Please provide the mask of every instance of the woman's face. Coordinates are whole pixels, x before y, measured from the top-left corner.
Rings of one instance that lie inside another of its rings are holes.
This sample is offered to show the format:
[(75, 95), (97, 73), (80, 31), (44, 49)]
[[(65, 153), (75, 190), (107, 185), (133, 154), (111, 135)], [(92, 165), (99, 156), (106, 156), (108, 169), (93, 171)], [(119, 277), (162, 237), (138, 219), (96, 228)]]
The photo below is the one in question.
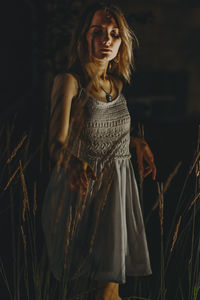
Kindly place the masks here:
[(121, 39), (120, 35), (119, 28), (114, 18), (107, 12), (103, 10), (97, 10), (94, 14), (86, 36), (86, 38), (88, 45), (89, 57), (91, 58), (93, 57), (99, 59), (105, 59), (109, 61), (115, 58), (118, 52), (119, 48), (121, 44)]

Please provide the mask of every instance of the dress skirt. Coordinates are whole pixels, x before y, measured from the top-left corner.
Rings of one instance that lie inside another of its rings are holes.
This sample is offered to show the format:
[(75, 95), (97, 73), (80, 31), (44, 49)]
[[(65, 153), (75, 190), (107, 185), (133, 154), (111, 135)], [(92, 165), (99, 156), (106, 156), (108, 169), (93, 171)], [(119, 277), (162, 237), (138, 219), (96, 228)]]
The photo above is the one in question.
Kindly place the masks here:
[(143, 219), (135, 176), (130, 157), (125, 158), (113, 159), (105, 169), (102, 163), (96, 162), (93, 167), (97, 175), (97, 183), (91, 180), (87, 197), (81, 197), (79, 193), (73, 191), (69, 188), (67, 171), (62, 168), (54, 167), (45, 195), (42, 213), (42, 220), (51, 271), (57, 279), (61, 279), (64, 269), (67, 268), (71, 273), (71, 278), (80, 277), (88, 277), (93, 279), (121, 283), (125, 283), (127, 276), (143, 276), (151, 274), (151, 269)]

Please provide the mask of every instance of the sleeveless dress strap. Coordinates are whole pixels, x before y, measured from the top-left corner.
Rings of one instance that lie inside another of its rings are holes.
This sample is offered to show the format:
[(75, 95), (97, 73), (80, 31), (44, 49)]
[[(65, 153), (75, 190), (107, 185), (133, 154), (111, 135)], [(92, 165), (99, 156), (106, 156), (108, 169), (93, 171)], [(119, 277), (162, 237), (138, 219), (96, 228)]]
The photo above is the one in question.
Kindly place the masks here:
[(71, 73), (76, 79), (78, 83), (78, 92), (76, 97), (78, 100), (81, 96), (84, 90), (84, 88), (81, 82), (80, 77), (77, 73)]

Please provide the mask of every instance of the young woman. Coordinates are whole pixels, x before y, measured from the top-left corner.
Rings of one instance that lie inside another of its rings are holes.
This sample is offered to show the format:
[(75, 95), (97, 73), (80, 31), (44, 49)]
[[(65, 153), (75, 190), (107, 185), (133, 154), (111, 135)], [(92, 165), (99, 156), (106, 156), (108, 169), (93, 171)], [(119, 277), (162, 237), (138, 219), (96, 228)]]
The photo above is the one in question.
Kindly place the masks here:
[[(73, 40), (69, 60), (69, 67), (68, 72), (55, 76), (51, 98), (51, 112), (49, 136), (49, 147), (51, 156), (57, 163), (53, 170), (45, 196), (43, 211), (43, 223), (51, 269), (57, 279), (61, 278), (66, 269), (71, 272), (73, 278), (89, 278), (96, 281), (100, 289), (99, 299), (120, 299), (118, 292), (118, 285), (125, 282), (127, 276), (142, 276), (151, 274), (151, 270), (143, 220), (140, 205), (137, 186), (131, 161), (129, 147), (136, 147), (140, 172), (144, 177), (151, 173), (154, 180), (156, 175), (156, 169), (153, 156), (148, 145), (143, 139), (130, 137), (130, 118), (125, 99), (122, 93), (123, 81), (130, 82), (130, 75), (133, 64), (133, 56), (132, 41), (134, 37), (120, 9), (114, 6), (103, 6), (98, 4), (89, 7), (83, 15)], [(142, 167), (145, 160), (147, 168)]]

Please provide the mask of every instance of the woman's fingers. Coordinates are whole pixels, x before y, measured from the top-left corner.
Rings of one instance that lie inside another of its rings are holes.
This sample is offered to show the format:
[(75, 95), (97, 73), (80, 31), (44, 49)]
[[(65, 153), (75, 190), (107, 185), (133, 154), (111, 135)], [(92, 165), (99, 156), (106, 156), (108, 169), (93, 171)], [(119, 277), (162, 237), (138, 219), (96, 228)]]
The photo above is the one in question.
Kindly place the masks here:
[(155, 163), (154, 165), (154, 161), (153, 163), (145, 168), (144, 177), (147, 177), (151, 172), (152, 174), (152, 179), (155, 180), (157, 171), (156, 168)]
[(69, 178), (69, 184), (70, 188), (74, 191), (79, 191), (83, 194), (86, 194), (88, 190), (89, 179), (96, 180), (96, 175), (93, 169), (88, 163), (77, 159), (73, 165), (70, 171)]
[(147, 174), (150, 174), (152, 171), (152, 177), (154, 181), (156, 177), (156, 172), (157, 172), (155, 163), (154, 162), (154, 157), (152, 156), (145, 156), (145, 159), (147, 163), (149, 168), (150, 168), (151, 172)]
[(153, 171), (152, 167), (149, 166), (145, 168), (144, 174), (144, 178), (148, 176), (149, 174), (153, 172)]
[(85, 194), (87, 191), (88, 187), (84, 180), (81, 178), (75, 178), (77, 179), (73, 178), (73, 180), (71, 177), (71, 180), (69, 182), (70, 189), (74, 191), (81, 191), (82, 194)]
[[(154, 161), (154, 157), (148, 145), (149, 144), (145, 144), (145, 147), (141, 147), (137, 146), (136, 149), (137, 154), (137, 158), (139, 170), (140, 175), (146, 177), (151, 173), (152, 173), (152, 177), (154, 181), (156, 177), (156, 167)], [(144, 160), (148, 165), (144, 170)]]
[(152, 171), (152, 168), (148, 166), (148, 167), (145, 168), (144, 174), (144, 178), (148, 176)]
[(87, 169), (86, 170), (88, 178), (93, 179), (91, 180), (96, 180), (97, 179), (96, 174), (93, 169), (90, 165), (87, 165)]
[[(82, 194), (86, 194), (88, 189), (89, 179), (89, 177), (96, 178), (94, 173), (91, 167), (88, 169), (87, 164), (86, 165), (85, 163), (78, 166), (71, 171), (69, 178), (69, 182), (70, 188), (74, 191), (81, 191)], [(89, 169), (89, 172), (90, 176), (88, 176), (88, 171)]]
[(154, 161), (154, 157), (152, 152), (148, 145), (148, 143), (145, 148), (144, 154), (144, 158), (150, 169), (146, 174), (148, 174), (145, 177), (151, 173), (152, 171), (152, 176), (153, 180), (155, 180), (157, 171), (156, 168), (155, 162)]
[[(148, 144), (144, 139), (139, 138), (136, 138), (132, 139), (132, 145), (136, 147), (137, 158), (139, 171), (140, 176), (145, 177), (152, 173), (152, 177), (154, 181), (156, 177), (156, 172), (157, 172), (155, 163), (154, 162), (154, 157), (152, 152)], [(144, 171), (144, 163), (148, 165), (147, 168), (146, 167)]]

